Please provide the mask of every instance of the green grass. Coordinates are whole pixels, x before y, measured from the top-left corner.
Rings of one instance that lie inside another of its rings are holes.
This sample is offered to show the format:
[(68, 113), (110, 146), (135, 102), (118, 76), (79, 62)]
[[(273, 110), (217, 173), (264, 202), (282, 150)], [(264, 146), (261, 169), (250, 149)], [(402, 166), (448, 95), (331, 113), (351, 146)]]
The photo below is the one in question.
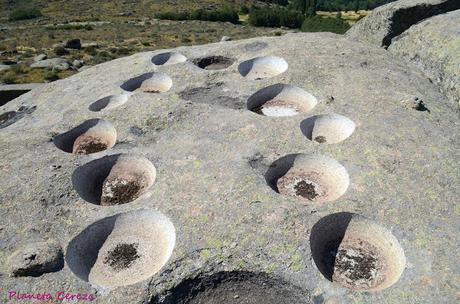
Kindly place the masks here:
[(339, 34), (345, 33), (350, 27), (348, 23), (340, 18), (327, 18), (329, 17), (324, 18), (317, 15), (317, 16), (306, 18), (302, 25), (301, 30), (305, 32), (331, 32)]
[(11, 12), (9, 16), (9, 20), (12, 21), (25, 20), (30, 19), (34, 19), (42, 16), (42, 14), (40, 10), (36, 8), (32, 8), (26, 9), (28, 8), (24, 8), (20, 9), (17, 9)]

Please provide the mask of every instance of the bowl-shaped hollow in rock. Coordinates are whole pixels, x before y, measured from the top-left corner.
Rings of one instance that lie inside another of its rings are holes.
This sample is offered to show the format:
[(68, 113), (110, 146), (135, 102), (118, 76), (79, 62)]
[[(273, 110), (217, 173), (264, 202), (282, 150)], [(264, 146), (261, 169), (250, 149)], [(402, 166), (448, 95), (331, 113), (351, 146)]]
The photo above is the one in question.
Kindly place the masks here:
[(313, 95), (298, 87), (285, 84), (275, 84), (270, 86), (269, 86), (262, 89), (253, 94), (247, 101), (247, 108), (255, 113), (267, 116), (279, 117), (296, 115), (300, 113), (308, 113), (318, 104), (317, 100)]
[(246, 78), (252, 80), (267, 78), (276, 76), (285, 72), (288, 68), (288, 64), (283, 58), (275, 56), (263, 56), (261, 57), (257, 57), (243, 62), (239, 64), (238, 69), (241, 75)]
[(329, 215), (318, 221), (313, 227), (310, 239), (311, 252), (315, 263), (319, 271), (329, 280), (349, 289), (360, 291), (378, 291), (389, 287), (398, 281), (405, 267), (406, 260), (403, 249), (391, 231), (369, 219), (357, 214), (344, 212)]
[(78, 277), (83, 280), (99, 286), (111, 288), (133, 284), (149, 278), (158, 272), (168, 261), (173, 251), (175, 244), (175, 228), (171, 221), (165, 216), (159, 212), (146, 209), (142, 209), (119, 214), (99, 220), (86, 228), (69, 243), (66, 253), (66, 261), (73, 273)]

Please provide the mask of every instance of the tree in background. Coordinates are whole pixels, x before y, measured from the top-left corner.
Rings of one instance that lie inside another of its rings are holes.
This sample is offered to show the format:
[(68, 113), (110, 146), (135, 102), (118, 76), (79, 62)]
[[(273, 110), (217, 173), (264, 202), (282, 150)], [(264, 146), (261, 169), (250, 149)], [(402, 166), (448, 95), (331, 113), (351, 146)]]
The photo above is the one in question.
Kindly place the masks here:
[(314, 16), (316, 13), (316, 0), (294, 0), (293, 5), (294, 8), (300, 11), (305, 15), (310, 16)]

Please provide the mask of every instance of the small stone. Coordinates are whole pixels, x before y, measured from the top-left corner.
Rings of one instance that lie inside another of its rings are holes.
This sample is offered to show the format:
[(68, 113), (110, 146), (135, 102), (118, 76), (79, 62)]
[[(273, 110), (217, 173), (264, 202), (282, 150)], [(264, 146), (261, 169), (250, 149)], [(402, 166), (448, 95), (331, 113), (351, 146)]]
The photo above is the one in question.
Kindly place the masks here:
[(69, 69), (70, 67), (69, 63), (65, 59), (61, 58), (51, 58), (53, 59), (48, 59), (37, 62), (34, 63), (29, 66), (32, 68), (50, 68), (54, 70), (58, 70), (61, 71)]
[(93, 47), (94, 48), (99, 48), (99, 46), (97, 42), (88, 42), (86, 43), (82, 43), (81, 46), (83, 48)]
[(80, 39), (69, 39), (71, 40), (67, 40), (63, 45), (65, 48), (74, 49), (81, 49), (82, 47)]
[(0, 72), (6, 70), (8, 70), (12, 67), (10, 65), (6, 65), (0, 64)]
[(29, 243), (16, 250), (9, 258), (9, 274), (14, 277), (23, 276), (39, 276), (45, 273), (58, 271), (63, 268), (64, 263), (62, 249), (56, 244), (44, 242), (35, 242), (33, 243)]
[(38, 55), (33, 58), (34, 62), (42, 61), (43, 60), (47, 59), (47, 55), (45, 54), (40, 54)]
[(227, 36), (223, 36), (221, 39), (222, 42), (227, 41), (231, 41), (232, 40), (231, 37)]
[(77, 68), (81, 68), (83, 65), (83, 61), (79, 60), (74, 60), (72, 63), (73, 66)]

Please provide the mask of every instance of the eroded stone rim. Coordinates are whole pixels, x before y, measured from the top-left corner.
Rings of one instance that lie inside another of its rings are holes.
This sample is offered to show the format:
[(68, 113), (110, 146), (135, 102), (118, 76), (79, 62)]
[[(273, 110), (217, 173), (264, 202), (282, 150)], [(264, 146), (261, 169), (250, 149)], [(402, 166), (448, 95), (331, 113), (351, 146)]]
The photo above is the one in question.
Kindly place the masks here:
[(342, 196), (348, 188), (350, 181), (347, 171), (338, 161), (327, 156), (319, 154), (291, 154), (276, 160), (270, 167), (265, 176), (267, 182), (269, 186), (280, 194), (296, 198), (305, 203), (322, 203), (336, 200)]
[(332, 113), (330, 114), (323, 114), (310, 117), (301, 122), (300, 128), (303, 134), (309, 139), (321, 144), (333, 144), (341, 142), (351, 136), (355, 130), (356, 126), (352, 120), (342, 115)]
[(124, 90), (130, 92), (158, 93), (162, 93), (166, 92), (170, 90), (173, 84), (172, 79), (167, 75), (163, 73), (157, 72), (148, 72), (132, 78), (124, 82), (120, 87)]
[(239, 73), (244, 77), (251, 80), (254, 80), (272, 77), (276, 76), (283, 73), (287, 71), (288, 67), (288, 63), (282, 58), (277, 56), (260, 56), (244, 61), (239, 64), (238, 69)]
[[(96, 285), (108, 288), (130, 285), (145, 280), (159, 272), (172, 255), (176, 239), (174, 226), (170, 219), (158, 211), (146, 209), (141, 209), (117, 214), (97, 221), (90, 225), (71, 240), (66, 251), (66, 261), (72, 271), (78, 278)], [(136, 243), (136, 257), (126, 267), (118, 268), (107, 262), (107, 258), (119, 244), (131, 244)]]
[(308, 113), (317, 105), (318, 101), (313, 95), (298, 87), (292, 85), (279, 83), (261, 89), (252, 95), (247, 102), (247, 109), (260, 115), (276, 117), (293, 116), (302, 113)]
[[(385, 289), (397, 282), (404, 271), (406, 260), (403, 249), (394, 235), (387, 229), (374, 221), (355, 213), (342, 212), (332, 214), (322, 218), (313, 226), (310, 238), (310, 243), (313, 259), (318, 269), (326, 279), (349, 289), (359, 291), (377, 291)], [(343, 269), (350, 264), (354, 266)]]
[(80, 154), (90, 154), (100, 152), (111, 148), (116, 144), (117, 136), (117, 131), (110, 122), (102, 119), (90, 119), (73, 128), (72, 129), (53, 138), (53, 142), (57, 148), (67, 153)]
[(123, 94), (117, 95), (110, 95), (97, 100), (88, 107), (89, 110), (93, 112), (105, 111), (114, 109), (121, 106), (127, 102), (131, 94), (127, 93)]
[[(305, 290), (279, 277), (262, 272), (254, 272), (243, 270), (234, 270), (232, 271), (220, 271), (213, 273), (203, 273), (183, 280), (173, 288), (155, 296), (149, 303), (152, 304), (187, 304), (199, 297), (211, 299), (215, 301), (217, 296), (222, 302), (228, 293), (237, 293), (244, 299), (248, 298), (261, 300), (265, 293), (276, 293), (276, 300), (286, 300), (281, 303), (294, 303), (305, 304), (310, 303), (311, 296), (308, 290)], [(266, 300), (270, 299), (269, 304), (273, 303), (273, 299), (269, 296)]]
[(82, 199), (90, 203), (107, 206), (130, 203), (144, 196), (153, 185), (156, 178), (156, 168), (148, 159), (140, 155), (126, 154), (116, 154), (97, 159), (78, 167), (74, 172), (72, 176), (72, 183), (74, 188)]
[(152, 63), (158, 66), (165, 65), (171, 65), (181, 63), (187, 61), (187, 58), (182, 54), (178, 52), (172, 51), (168, 52), (165, 52), (157, 54), (152, 57)]

